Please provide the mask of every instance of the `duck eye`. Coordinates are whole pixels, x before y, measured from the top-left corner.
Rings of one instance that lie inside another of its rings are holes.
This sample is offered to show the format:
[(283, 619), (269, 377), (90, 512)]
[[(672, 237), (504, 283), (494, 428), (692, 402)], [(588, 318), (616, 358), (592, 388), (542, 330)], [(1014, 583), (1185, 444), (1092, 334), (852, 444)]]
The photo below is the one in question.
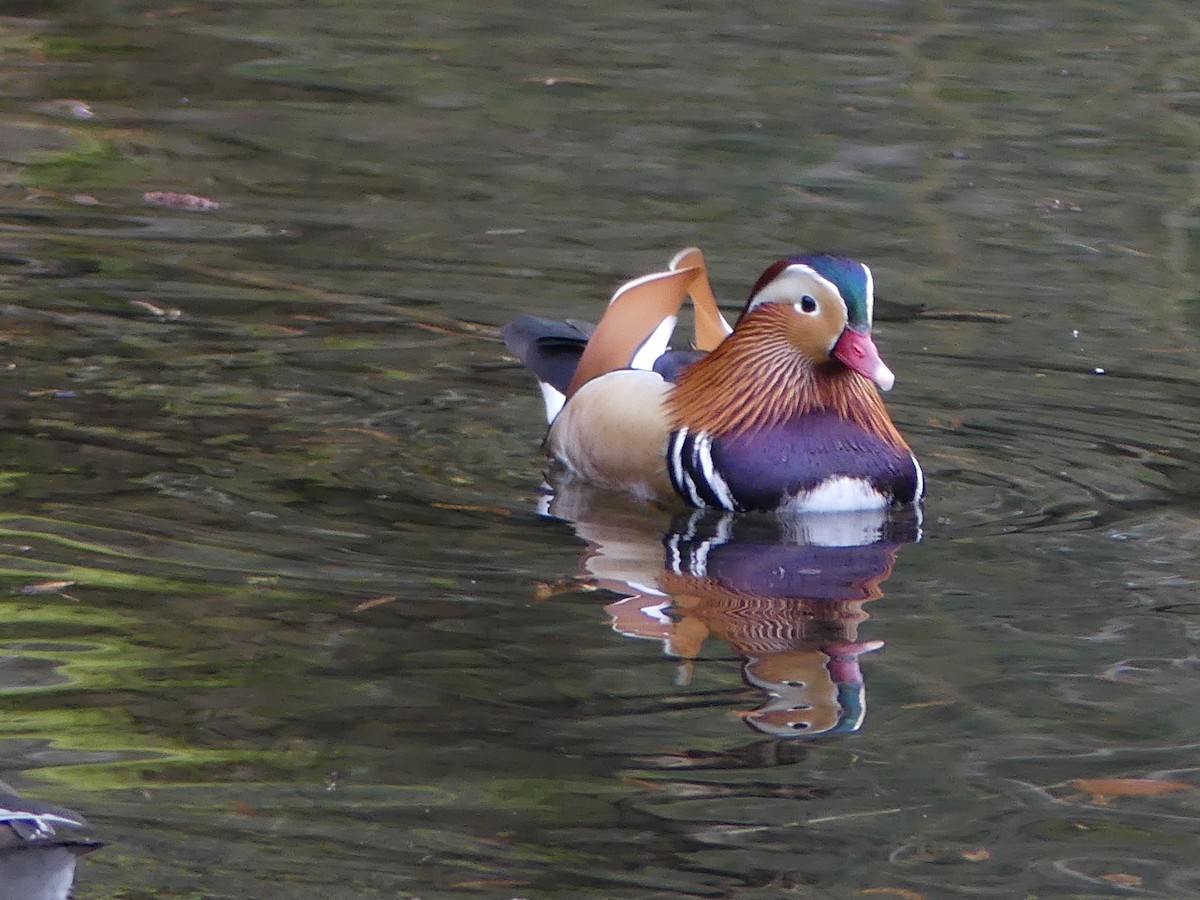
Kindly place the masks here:
[(817, 308), (817, 302), (812, 296), (804, 295), (801, 299), (799, 303), (794, 304), (795, 308), (799, 311), (807, 314), (811, 314), (815, 312)]

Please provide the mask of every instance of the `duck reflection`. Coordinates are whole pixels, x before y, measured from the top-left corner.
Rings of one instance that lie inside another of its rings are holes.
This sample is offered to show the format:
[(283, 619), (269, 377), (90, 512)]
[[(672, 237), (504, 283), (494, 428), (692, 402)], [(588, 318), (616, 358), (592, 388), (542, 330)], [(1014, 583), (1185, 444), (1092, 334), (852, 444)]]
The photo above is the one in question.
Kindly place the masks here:
[(693, 662), (709, 636), (725, 642), (744, 659), (742, 674), (748, 684), (762, 691), (766, 698), (759, 707), (741, 714), (747, 725), (778, 738), (856, 732), (863, 725), (867, 700), (859, 658), (884, 646), (880, 639), (861, 640), (857, 631), (868, 616), (864, 605), (883, 596), (880, 585), (890, 575), (900, 545), (920, 539), (918, 510), (818, 514), (793, 521), (696, 510), (677, 515), (664, 535), (664, 514), (651, 506), (574, 484), (562, 485), (546, 505), (546, 514), (569, 522), (588, 546), (580, 575), (625, 597), (605, 606), (615, 630), (627, 636), (660, 641), (666, 653), (681, 660), (678, 683), (690, 683)]

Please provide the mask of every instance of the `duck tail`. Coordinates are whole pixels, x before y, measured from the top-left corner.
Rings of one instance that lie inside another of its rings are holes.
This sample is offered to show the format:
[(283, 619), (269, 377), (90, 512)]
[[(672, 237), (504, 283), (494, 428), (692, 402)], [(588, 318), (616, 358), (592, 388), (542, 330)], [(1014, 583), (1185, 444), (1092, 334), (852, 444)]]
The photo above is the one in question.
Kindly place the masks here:
[(552, 422), (562, 408), (568, 389), (593, 328), (585, 323), (559, 321), (531, 315), (522, 315), (502, 328), (502, 335), (507, 347), (538, 379), (546, 406), (547, 421)]

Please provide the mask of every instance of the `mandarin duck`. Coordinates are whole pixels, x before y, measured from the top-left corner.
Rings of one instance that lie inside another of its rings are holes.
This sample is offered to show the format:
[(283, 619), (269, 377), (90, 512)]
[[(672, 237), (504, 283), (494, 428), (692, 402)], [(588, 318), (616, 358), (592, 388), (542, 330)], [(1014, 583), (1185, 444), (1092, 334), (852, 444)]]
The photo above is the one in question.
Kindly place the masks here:
[[(718, 308), (700, 251), (692, 248), (677, 254), (666, 271), (643, 276), (619, 287), (595, 329), (583, 324), (523, 315), (502, 329), (507, 346), (537, 377), (541, 384), (549, 429), (545, 446), (554, 466), (589, 483), (661, 501), (677, 496), (692, 507), (796, 513), (874, 509), (921, 500), (924, 485), (921, 468), (884, 407), (877, 388), (888, 391), (895, 380), (872, 342), (873, 280), (869, 267), (855, 260), (823, 253), (783, 258), (768, 267), (755, 284), (735, 326), (729, 327)], [(684, 302), (690, 295), (694, 306), (694, 350), (671, 350), (668, 343)]]

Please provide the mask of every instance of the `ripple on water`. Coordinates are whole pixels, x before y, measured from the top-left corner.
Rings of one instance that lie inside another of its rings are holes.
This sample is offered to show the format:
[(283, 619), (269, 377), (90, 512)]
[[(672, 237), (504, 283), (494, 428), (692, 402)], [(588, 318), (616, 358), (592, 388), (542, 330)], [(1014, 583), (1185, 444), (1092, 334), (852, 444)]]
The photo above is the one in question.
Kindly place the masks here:
[[(920, 408), (927, 418), (906, 428), (926, 468), (931, 533), (941, 524), (995, 532), (1087, 529), (1115, 524), (1147, 508), (1200, 501), (1200, 485), (1195, 476), (1200, 440), (1200, 419), (1187, 413), (1193, 378), (1134, 373), (1097, 375), (1006, 361), (967, 364), (964, 360), (937, 356), (933, 360), (942, 378), (960, 376), (963, 389), (947, 402), (905, 398), (905, 403)], [(902, 406), (898, 415), (913, 414)]]

